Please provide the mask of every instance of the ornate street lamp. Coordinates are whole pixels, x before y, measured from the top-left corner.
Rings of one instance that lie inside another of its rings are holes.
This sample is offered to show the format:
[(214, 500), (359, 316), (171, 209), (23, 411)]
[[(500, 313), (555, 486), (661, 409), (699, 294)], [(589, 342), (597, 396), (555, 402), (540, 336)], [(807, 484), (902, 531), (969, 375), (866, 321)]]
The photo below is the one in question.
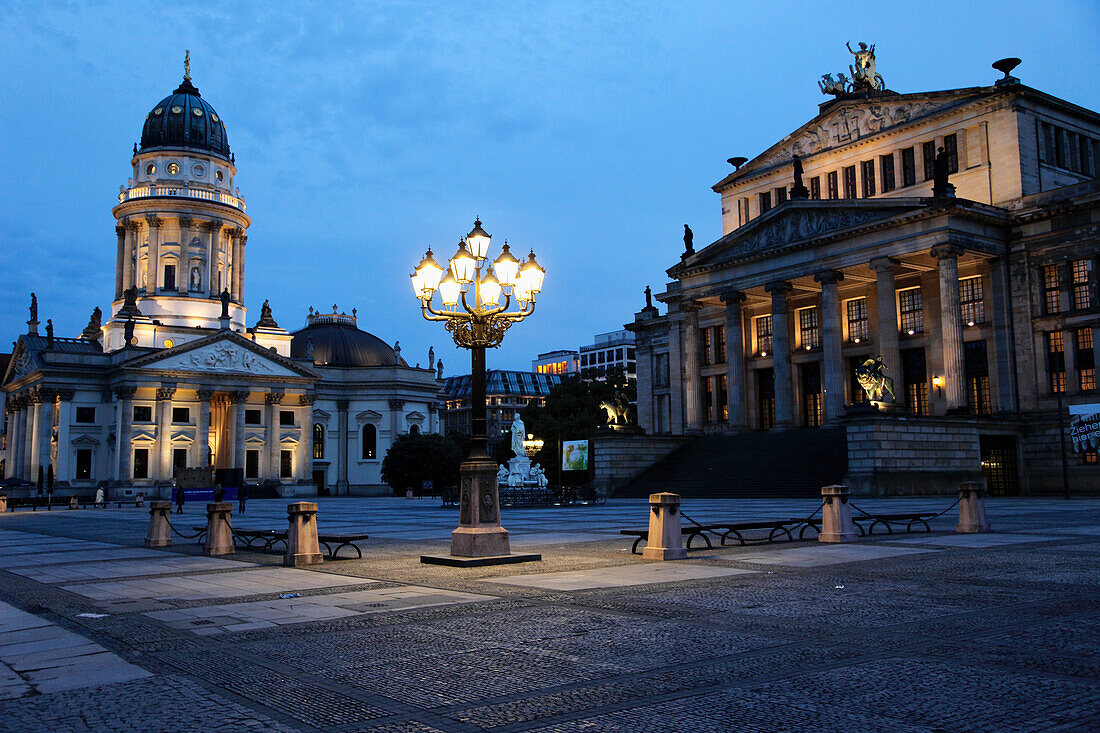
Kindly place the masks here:
[[(414, 292), (420, 301), (423, 315), (429, 321), (443, 321), (458, 347), (471, 350), (471, 372), (472, 442), (470, 456), (462, 463), (460, 482), (460, 525), (452, 534), (450, 564), (466, 564), (456, 561), (461, 558), (482, 558), (477, 564), (486, 564), (485, 558), (501, 558), (501, 562), (514, 562), (522, 557), (510, 554), (508, 532), (500, 525), (496, 465), (487, 452), (485, 349), (499, 346), (508, 328), (533, 313), (537, 294), (541, 292), (545, 271), (536, 261), (533, 251), (522, 265), (504, 244), (500, 256), (489, 266), (488, 256), (491, 237), (477, 219), (473, 229), (461, 242), (445, 268), (437, 263), (430, 248), (411, 276)], [(440, 293), (441, 308), (437, 309), (432, 303), (436, 291)], [(518, 308), (509, 311), (514, 299)], [(425, 563), (434, 560), (424, 556)], [(447, 558), (434, 558), (437, 563)]]

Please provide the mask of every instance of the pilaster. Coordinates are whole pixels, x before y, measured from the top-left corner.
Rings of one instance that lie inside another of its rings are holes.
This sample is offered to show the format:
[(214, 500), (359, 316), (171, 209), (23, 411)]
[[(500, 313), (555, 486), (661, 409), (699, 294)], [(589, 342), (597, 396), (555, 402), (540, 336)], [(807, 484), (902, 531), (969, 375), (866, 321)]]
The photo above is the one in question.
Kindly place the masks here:
[(726, 351), (728, 404), (729, 416), (728, 425), (731, 430), (739, 432), (747, 429), (746, 396), (746, 384), (743, 303), (746, 297), (743, 292), (730, 290), (720, 295), (722, 302), (726, 304), (725, 317)]
[(825, 394), (825, 420), (830, 423), (835, 423), (844, 412), (844, 370), (842, 350), (842, 335), (840, 306), (838, 292), (838, 283), (844, 276), (842, 272), (831, 270), (815, 274), (814, 279), (822, 285), (822, 293), (823, 371)]
[(794, 426), (792, 372), (790, 360), (790, 345), (788, 310), (788, 294), (793, 287), (789, 282), (781, 281), (769, 284), (765, 288), (772, 296), (772, 321), (774, 388), (776, 419), (775, 430), (789, 429)]
[(945, 384), (944, 390), (948, 412), (966, 409), (967, 403), (962, 322), (958, 270), (958, 255), (962, 252), (961, 248), (951, 245), (939, 245), (932, 248), (931, 255), (938, 260), (939, 271), (941, 336)]

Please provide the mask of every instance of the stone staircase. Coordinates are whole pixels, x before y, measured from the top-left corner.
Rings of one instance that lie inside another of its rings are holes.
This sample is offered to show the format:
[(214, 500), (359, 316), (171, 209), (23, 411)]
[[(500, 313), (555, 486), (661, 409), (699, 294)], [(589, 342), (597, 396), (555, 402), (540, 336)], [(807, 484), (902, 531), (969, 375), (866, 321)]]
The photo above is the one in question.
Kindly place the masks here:
[(655, 464), (616, 493), (620, 497), (646, 497), (653, 492), (670, 491), (686, 498), (724, 498), (817, 497), (822, 486), (842, 482), (847, 470), (847, 456), (844, 428), (806, 428), (779, 432), (755, 432), (732, 435), (700, 436)]

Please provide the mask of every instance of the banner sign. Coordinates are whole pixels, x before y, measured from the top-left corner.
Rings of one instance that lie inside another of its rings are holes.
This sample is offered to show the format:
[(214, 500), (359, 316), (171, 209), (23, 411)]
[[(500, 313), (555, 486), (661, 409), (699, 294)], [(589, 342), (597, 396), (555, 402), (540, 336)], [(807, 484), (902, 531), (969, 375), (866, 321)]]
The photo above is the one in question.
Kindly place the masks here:
[(1075, 452), (1081, 453), (1100, 448), (1100, 403), (1069, 405), (1071, 421), (1070, 426), (1070, 434)]
[(562, 441), (562, 471), (587, 471), (589, 467), (588, 458), (588, 440)]

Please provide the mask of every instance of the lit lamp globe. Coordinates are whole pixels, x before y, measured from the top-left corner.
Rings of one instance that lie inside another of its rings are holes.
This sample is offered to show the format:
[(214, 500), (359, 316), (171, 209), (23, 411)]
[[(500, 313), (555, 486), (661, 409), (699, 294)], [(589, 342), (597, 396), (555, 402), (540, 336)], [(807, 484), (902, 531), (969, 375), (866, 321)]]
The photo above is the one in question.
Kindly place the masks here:
[(437, 288), (444, 273), (444, 268), (435, 261), (432, 252), (429, 247), (425, 256), (418, 265), (412, 276), (414, 290), (421, 299), (430, 299)]
[(480, 219), (476, 217), (474, 227), (466, 238), (469, 253), (479, 261), (484, 261), (487, 257), (491, 236), (482, 227)]
[(477, 260), (471, 254), (464, 241), (460, 243), (456, 254), (452, 256), (449, 263), (450, 271), (456, 281), (463, 286), (467, 286), (474, 281)]
[(445, 307), (454, 307), (458, 305), (461, 289), (462, 288), (449, 270), (439, 283), (438, 288), (441, 297), (442, 303)]
[(493, 268), (502, 287), (508, 292), (508, 289), (515, 285), (517, 280), (520, 266), (520, 262), (511, 253), (507, 241), (505, 241), (500, 255), (493, 264)]
[(482, 278), (479, 284), (479, 294), (482, 305), (489, 305), (494, 306), (498, 305), (502, 290), (501, 285), (498, 280), (494, 275), (491, 267), (487, 273), (486, 277)]

